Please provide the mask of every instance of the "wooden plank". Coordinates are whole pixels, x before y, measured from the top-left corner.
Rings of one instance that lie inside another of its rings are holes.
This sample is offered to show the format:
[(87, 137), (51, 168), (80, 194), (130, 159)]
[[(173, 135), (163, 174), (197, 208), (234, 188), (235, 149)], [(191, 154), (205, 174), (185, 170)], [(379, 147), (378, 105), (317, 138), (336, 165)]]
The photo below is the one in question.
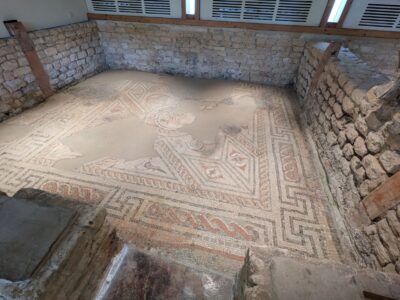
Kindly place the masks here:
[(353, 2), (353, 0), (348, 0), (344, 8), (341, 16), (338, 22), (337, 26), (338, 28), (342, 28), (343, 26), (343, 24), (350, 10), (351, 6)]
[(400, 39), (400, 32), (379, 31), (373, 30), (352, 29), (338, 28), (332, 28), (328, 27), (324, 28), (312, 26), (300, 26), (280, 25), (270, 24), (248, 23), (234, 22), (201, 20), (191, 19), (161, 18), (118, 15), (96, 14), (88, 13), (88, 18), (91, 20), (106, 20), (130, 22), (144, 23), (161, 24), (187, 25), (194, 26), (214, 27), (223, 28), (234, 28), (256, 30), (263, 30), (288, 32), (311, 33), (330, 35), (355, 36), (360, 37), (369, 37), (393, 39)]
[(183, 19), (183, 20), (187, 18), (186, 11), (186, 0), (181, 0), (181, 8), (182, 12), (181, 19)]
[(335, 0), (328, 0), (324, 13), (321, 20), (320, 25), (321, 28), (325, 28), (328, 22), (329, 17), (333, 7)]
[(307, 91), (306, 95), (304, 99), (307, 99), (311, 94), (312, 96), (317, 87), (321, 76), (327, 63), (329, 62), (330, 58), (335, 57), (338, 55), (341, 47), (341, 43), (337, 42), (331, 42), (325, 50), (312, 78)]
[(395, 174), (389, 178), (377, 188), (368, 195), (362, 202), (370, 219), (373, 220), (380, 216), (386, 212), (400, 203), (400, 171)]
[(38, 56), (33, 43), (28, 34), (24, 25), (20, 22), (15, 20), (3, 22), (10, 35), (18, 41), (21, 48), (29, 64), (37, 83), (43, 94), (46, 98), (52, 95), (54, 92), (51, 87), (48, 75), (43, 66)]
[(200, 0), (196, 0), (195, 13), (195, 18), (196, 20), (200, 20), (200, 4), (201, 6), (200, 2), (201, 4)]
[(351, 7), (353, 3), (353, 0), (348, 0), (344, 8), (341, 16), (338, 23), (338, 28), (342, 28), (343, 26), (343, 24), (346, 19)]

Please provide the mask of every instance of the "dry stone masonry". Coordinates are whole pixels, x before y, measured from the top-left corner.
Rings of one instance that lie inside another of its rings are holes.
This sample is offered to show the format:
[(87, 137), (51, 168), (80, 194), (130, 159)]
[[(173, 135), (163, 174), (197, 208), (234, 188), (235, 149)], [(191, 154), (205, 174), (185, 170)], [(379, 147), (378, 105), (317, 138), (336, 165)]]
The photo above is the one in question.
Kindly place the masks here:
[(85, 22), (51, 29), (32, 32), (30, 36), (34, 42), (36, 50), (50, 78), (50, 82), (53, 88), (57, 89), (86, 77), (89, 77), (102, 70), (104, 65), (104, 59), (103, 52), (101, 47), (96, 24), (93, 22)]
[(111, 69), (132, 69), (153, 72), (176, 74), (200, 78), (220, 78), (247, 81), (277, 85), (285, 85), (291, 83), (297, 71), (305, 43), (300, 34), (234, 29), (221, 29), (189, 26), (144, 24), (135, 23), (104, 21), (97, 21), (107, 62)]
[(43, 99), (42, 93), (39, 89), (34, 76), (22, 51), (15, 39), (0, 39), (0, 121), (25, 109), (34, 105)]
[(400, 127), (400, 107), (397, 101), (390, 103), (379, 98), (380, 94), (391, 84), (389, 78), (373, 69), (366, 63), (346, 48), (342, 48), (338, 58), (332, 58), (322, 73), (315, 93), (307, 91), (314, 74), (328, 43), (307, 43), (296, 80), (296, 89), (304, 107), (305, 115), (327, 176), (331, 191), (341, 212), (345, 218), (350, 232), (360, 252), (366, 262), (379, 268), (394, 270), (395, 264), (399, 264), (400, 253), (394, 245), (399, 243), (397, 232), (392, 232), (392, 227), (396, 229), (398, 225), (393, 213), (389, 213), (392, 226), (384, 218), (363, 231), (361, 225), (369, 221), (360, 211), (360, 201), (400, 169), (399, 143)]
[[(35, 46), (37, 52), (50, 78), (50, 83), (54, 89), (58, 89), (82, 79), (90, 76), (104, 69), (104, 58), (95, 22), (86, 22), (45, 30), (34, 31), (29, 34)], [(28, 62), (15, 39), (11, 38), (0, 40), (0, 121), (23, 110), (43, 101), (43, 96), (35, 80)]]

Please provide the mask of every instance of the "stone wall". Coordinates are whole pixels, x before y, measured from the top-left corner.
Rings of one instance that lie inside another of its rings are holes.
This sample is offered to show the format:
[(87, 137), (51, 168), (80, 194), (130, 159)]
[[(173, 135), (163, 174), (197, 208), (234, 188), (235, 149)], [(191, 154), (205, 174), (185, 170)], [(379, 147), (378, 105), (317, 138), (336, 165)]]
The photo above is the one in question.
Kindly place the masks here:
[(90, 76), (102, 70), (104, 66), (104, 58), (98, 34), (97, 27), (95, 22), (86, 22), (45, 30), (35, 31), (29, 34), (35, 45), (36, 50), (50, 78), (50, 83), (54, 89), (58, 89), (79, 80)]
[[(105, 63), (103, 52), (100, 43), (97, 28), (95, 22), (84, 22), (45, 30), (35, 31), (28, 34), (34, 43), (37, 52), (49, 76), (52, 87), (56, 90), (73, 83), (81, 79), (86, 78), (104, 69)], [(27, 61), (16, 40), (12, 38), (0, 40), (0, 121), (5, 119), (43, 100), (43, 96), (38, 86)]]
[(239, 80), (278, 85), (285, 85), (291, 83), (296, 74), (305, 43), (300, 34), (291, 33), (234, 29), (222, 29), (191, 26), (146, 24), (108, 21), (97, 21), (107, 64), (113, 69), (133, 69), (152, 72), (158, 72), (182, 75), (201, 78), (219, 78)]
[(0, 121), (1, 121), (39, 102), (44, 98), (40, 91), (26, 59), (17, 42), (15, 39), (0, 39)]
[(329, 185), (333, 196), (347, 224), (348, 229), (360, 253), (368, 264), (379, 268), (385, 266), (378, 263), (371, 250), (369, 239), (362, 230), (362, 225), (370, 222), (363, 212), (360, 201), (376, 188), (389, 177), (400, 170), (399, 140), (400, 128), (400, 108), (398, 103), (386, 103), (381, 101), (378, 96), (385, 84), (390, 84), (389, 78), (378, 72), (346, 48), (342, 48), (337, 58), (331, 58), (322, 73), (315, 92), (308, 92), (309, 85), (321, 60), (323, 52), (327, 48), (328, 43), (308, 43), (301, 62), (295, 86), (305, 112), (305, 116), (310, 127), (312, 137), (315, 142), (322, 164), (326, 172)]

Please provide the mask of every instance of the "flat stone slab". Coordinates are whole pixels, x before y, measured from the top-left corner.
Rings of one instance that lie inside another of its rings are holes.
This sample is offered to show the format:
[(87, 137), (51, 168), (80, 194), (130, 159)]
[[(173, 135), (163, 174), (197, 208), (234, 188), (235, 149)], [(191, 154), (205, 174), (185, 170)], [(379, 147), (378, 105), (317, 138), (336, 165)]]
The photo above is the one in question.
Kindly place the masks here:
[(73, 209), (65, 207), (51, 206), (33, 201), (15, 198), (0, 197), (0, 278), (12, 281), (18, 281), (26, 279), (30, 277), (41, 262), (45, 259), (46, 255), (68, 225), (76, 213)]

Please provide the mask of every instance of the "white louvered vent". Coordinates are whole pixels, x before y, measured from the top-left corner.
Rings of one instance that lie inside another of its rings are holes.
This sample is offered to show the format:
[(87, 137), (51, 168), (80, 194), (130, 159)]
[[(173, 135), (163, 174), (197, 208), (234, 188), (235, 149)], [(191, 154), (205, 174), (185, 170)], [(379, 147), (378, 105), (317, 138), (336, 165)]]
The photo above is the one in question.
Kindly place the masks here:
[(107, 0), (86, 0), (87, 5), (89, 13), (100, 13), (105, 14), (126, 15), (158, 17), (181, 18), (181, 0)]
[(400, 0), (355, 0), (353, 3), (345, 21), (343, 27), (347, 28), (364, 29), (369, 29), (391, 31), (400, 31)]
[(170, 5), (170, 0), (146, 0), (144, 1), (145, 9), (145, 13), (149, 15), (170, 15), (171, 10)]
[(93, 9), (94, 10), (98, 12), (116, 12), (117, 10), (115, 1), (99, 0), (92, 0), (91, 2)]
[(319, 25), (328, 0), (202, 0), (201, 5), (201, 19), (206, 20), (232, 21), (276, 24), (297, 25), (303, 25), (314, 26)]
[(241, 18), (242, 6), (242, 0), (228, 0), (230, 1), (222, 0), (215, 0), (213, 1), (212, 10), (212, 16), (213, 18), (224, 19), (239, 19)]
[(308, 18), (313, 2), (312, 0), (304, 1), (298, 0), (281, 0), (279, 3), (276, 19), (277, 21), (290, 22), (294, 22), (303, 23), (307, 22)]
[(117, 1), (118, 7), (119, 12), (123, 13), (136, 14), (143, 14), (143, 8), (142, 1), (140, 0), (126, 0), (122, 1)]
[(274, 17), (275, 9), (277, 1), (278, 0), (273, 0), (259, 1), (255, 0), (257, 1), (246, 1), (245, 4), (243, 15), (243, 19), (246, 20), (257, 20), (272, 21)]

